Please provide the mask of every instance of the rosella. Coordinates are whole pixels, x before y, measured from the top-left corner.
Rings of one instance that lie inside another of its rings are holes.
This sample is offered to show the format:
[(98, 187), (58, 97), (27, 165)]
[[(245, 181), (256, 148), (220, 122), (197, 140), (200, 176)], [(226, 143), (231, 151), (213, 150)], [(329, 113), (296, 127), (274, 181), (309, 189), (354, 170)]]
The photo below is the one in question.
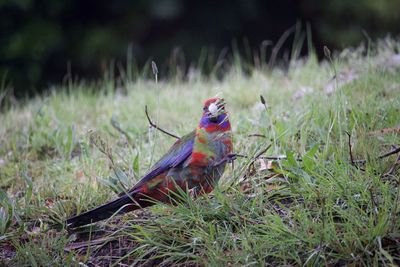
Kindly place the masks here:
[(149, 206), (158, 202), (170, 203), (178, 191), (178, 187), (185, 191), (187, 191), (193, 196), (197, 196), (212, 191), (223, 173), (227, 162), (233, 159), (231, 133), (231, 128), (228, 116), (225, 110), (225, 104), (223, 98), (212, 98), (205, 101), (203, 110), (203, 114), (197, 128), (174, 143), (169, 150), (131, 190), (121, 193), (118, 198), (98, 207), (66, 220), (68, 226), (73, 228), (92, 223), (108, 218), (115, 214), (121, 214)]

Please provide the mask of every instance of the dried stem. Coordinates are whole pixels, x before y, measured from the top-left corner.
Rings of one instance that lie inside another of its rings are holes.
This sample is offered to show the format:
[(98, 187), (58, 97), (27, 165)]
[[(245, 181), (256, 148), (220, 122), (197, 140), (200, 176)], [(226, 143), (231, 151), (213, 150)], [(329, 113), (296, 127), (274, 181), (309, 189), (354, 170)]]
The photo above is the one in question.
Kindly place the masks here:
[[(261, 157), (261, 155), (265, 153), (272, 145), (273, 144), (269, 144), (266, 148), (257, 153), (252, 159), (251, 161), (248, 165), (246, 169), (247, 170), (251, 168), (253, 166), (254, 166), (255, 161)], [(241, 181), (242, 183), (245, 179), (242, 181)]]
[(391, 166), (388, 171), (381, 175), (382, 179), (384, 177), (387, 177), (393, 174), (397, 168), (400, 164), (400, 153), (399, 155), (396, 159), (395, 161)]
[(258, 159), (261, 155), (265, 153), (272, 145), (273, 144), (269, 144), (266, 148), (262, 150), (258, 153), (256, 155), (254, 158), (254, 160)]
[(180, 139), (180, 137), (178, 137), (178, 136), (168, 132), (169, 131), (164, 130), (156, 125), (156, 124), (152, 122), (148, 113), (147, 104), (145, 107), (145, 113), (149, 123), (151, 127), (152, 127), (164, 133), (165, 134), (166, 134), (177, 139)]
[[(280, 155), (276, 156), (260, 156), (257, 158), (255, 159), (259, 159), (276, 160), (280, 160), (288, 158), (285, 156), (287, 155)], [(241, 154), (235, 154), (236, 157), (246, 158), (250, 158), (249, 156)], [(298, 161), (301, 161), (301, 159), (298, 159)]]
[(102, 152), (108, 159), (111, 165), (111, 167), (117, 179), (119, 184), (125, 192), (127, 190), (125, 186), (120, 179), (119, 175), (117, 171), (117, 167), (114, 161), (112, 149), (107, 142), (103, 140), (103, 139), (99, 134), (95, 132), (91, 132), (89, 138), (90, 138), (90, 142), (98, 148), (100, 152)]
[(382, 159), (389, 156), (397, 153), (400, 152), (400, 146), (398, 147), (396, 147), (390, 151), (380, 156), (379, 155), (379, 159)]
[(376, 199), (373, 193), (373, 192), (372, 188), (369, 188), (369, 189), (371, 200), (374, 216), (374, 223), (376, 226), (378, 219), (378, 217), (377, 219), (379, 213), (378, 204)]
[[(351, 135), (350, 133), (346, 131), (346, 133), (348, 136), (348, 145), (349, 149), (350, 161), (352, 165), (357, 167), (357, 164), (364, 164), (368, 161), (364, 159), (356, 160), (355, 161), (352, 151), (351, 139)], [(395, 146), (393, 149), (388, 152), (377, 157), (377, 159), (382, 159), (392, 155), (400, 152), (400, 146)], [(388, 172), (382, 175), (382, 177), (392, 173), (398, 164), (397, 161), (399, 160), (396, 160), (396, 161), (391, 167)], [(358, 168), (364, 171), (366, 171), (364, 169), (360, 168)]]
[(354, 162), (354, 158), (352, 152), (351, 138), (351, 134), (350, 133), (346, 131), (346, 133), (348, 136), (348, 145), (349, 149), (350, 161), (353, 166), (355, 166)]
[(133, 141), (129, 134), (121, 128), (121, 126), (117, 120), (116, 120), (114, 116), (112, 116), (111, 121), (111, 125), (120, 133), (126, 138), (129, 144), (133, 147), (134, 145), (133, 146)]
[(267, 138), (266, 136), (262, 134), (255, 133), (253, 134), (249, 134), (248, 137), (254, 137)]

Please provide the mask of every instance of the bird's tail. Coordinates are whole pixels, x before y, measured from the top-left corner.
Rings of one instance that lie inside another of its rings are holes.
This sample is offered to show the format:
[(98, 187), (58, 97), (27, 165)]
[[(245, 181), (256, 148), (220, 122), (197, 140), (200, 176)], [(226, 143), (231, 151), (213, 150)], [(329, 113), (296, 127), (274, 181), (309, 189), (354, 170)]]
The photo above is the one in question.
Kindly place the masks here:
[(105, 204), (93, 209), (86, 212), (70, 218), (66, 220), (67, 227), (74, 228), (92, 223), (109, 218), (115, 214), (121, 214), (138, 209), (142, 207), (140, 203), (136, 203), (132, 200), (132, 196), (126, 194), (118, 198)]

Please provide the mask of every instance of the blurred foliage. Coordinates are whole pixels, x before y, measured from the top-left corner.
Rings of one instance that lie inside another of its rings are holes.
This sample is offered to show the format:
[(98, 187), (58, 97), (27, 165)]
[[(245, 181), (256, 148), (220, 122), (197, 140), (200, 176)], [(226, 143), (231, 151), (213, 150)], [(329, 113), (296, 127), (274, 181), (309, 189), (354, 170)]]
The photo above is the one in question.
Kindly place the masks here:
[[(239, 51), (258, 48), (263, 40), (272, 40), (274, 44), (286, 29), (292, 26), (298, 21), (311, 24), (313, 41), (318, 53), (324, 44), (334, 49), (357, 44), (368, 36), (372, 38), (384, 35), (388, 32), (396, 34), (400, 31), (399, 0), (362, 0), (356, 1), (338, 0), (322, 1), (316, 0), (248, 1), (244, 0), (198, 1), (170, 0), (145, 0), (85, 1), (71, 0), (67, 1), (55, 0), (0, 0), (0, 80), (6, 79), (19, 95), (45, 89), (53, 83), (61, 83), (68, 79), (91, 79), (100, 77), (109, 67), (112, 60), (119, 66), (126, 69), (127, 59), (141, 66), (150, 58), (155, 59), (160, 65), (179, 64), (187, 68), (190, 62), (198, 61), (205, 50), (216, 59), (224, 47), (232, 48), (232, 41), (237, 40)], [(288, 48), (292, 44), (290, 39), (283, 48)], [(172, 52), (176, 61), (168, 61)]]
[(364, 38), (372, 38), (383, 37), (389, 33), (398, 34), (400, 31), (400, 16), (397, 14), (400, 9), (400, 0), (361, 0), (357, 1), (337, 0), (322, 1), (316, 0), (301, 0), (301, 11), (304, 20), (311, 22), (315, 33), (314, 37), (318, 39), (320, 43), (327, 44), (336, 48), (343, 48), (349, 45), (356, 45)]

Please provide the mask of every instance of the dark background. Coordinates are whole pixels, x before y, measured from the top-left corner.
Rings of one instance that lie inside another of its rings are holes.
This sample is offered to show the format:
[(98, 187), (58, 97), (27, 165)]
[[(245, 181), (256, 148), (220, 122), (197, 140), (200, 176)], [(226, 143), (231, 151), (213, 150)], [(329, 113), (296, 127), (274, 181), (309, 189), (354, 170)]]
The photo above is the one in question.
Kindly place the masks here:
[[(154, 59), (160, 67), (167, 70), (171, 63), (182, 66), (186, 70), (191, 62), (202, 61), (202, 55), (207, 55), (215, 60), (222, 51), (232, 52), (232, 47), (238, 47), (239, 53), (244, 54), (247, 48), (258, 49), (263, 41), (268, 40), (275, 44), (284, 31), (296, 24), (305, 32), (307, 23), (311, 26), (312, 42), (320, 58), (325, 44), (332, 50), (358, 44), (369, 36), (373, 39), (385, 36), (389, 33), (396, 36), (400, 31), (400, 0), (264, 0), (229, 0), (207, 1), (159, 0), (0, 0), (0, 78), (2, 82), (0, 90), (11, 87), (16, 95), (30, 94), (48, 89), (52, 84), (60, 84), (70, 77), (87, 80), (100, 79), (114, 62), (116, 76), (121, 73), (117, 66), (121, 66), (126, 70), (127, 60), (141, 68), (150, 59)], [(293, 33), (283, 46), (282, 51), (290, 49), (293, 43)], [(207, 73), (207, 65), (200, 65)], [(266, 62), (271, 53), (269, 49)]]

